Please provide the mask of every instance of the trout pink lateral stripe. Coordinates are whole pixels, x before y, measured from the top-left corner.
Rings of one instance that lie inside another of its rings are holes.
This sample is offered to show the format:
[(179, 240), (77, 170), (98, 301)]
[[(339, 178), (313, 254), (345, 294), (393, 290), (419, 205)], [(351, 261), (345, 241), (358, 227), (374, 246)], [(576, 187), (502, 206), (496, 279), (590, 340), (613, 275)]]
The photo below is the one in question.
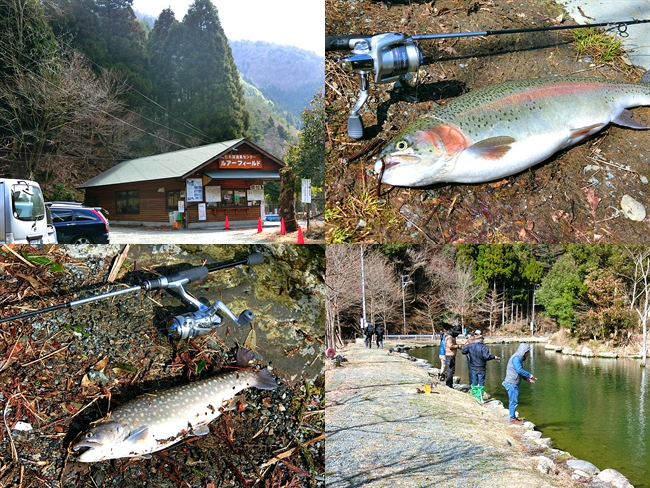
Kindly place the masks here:
[(614, 82), (600, 79), (578, 78), (553, 78), (505, 82), (476, 90), (450, 101), (410, 124), (381, 152), (374, 168), (384, 183), (396, 186), (417, 187), (440, 183), (481, 183), (495, 180), (518, 173), (548, 158), (558, 151), (584, 140), (611, 123), (632, 129), (649, 129), (633, 120), (628, 108), (650, 104), (650, 84), (646, 83), (647, 74), (642, 83)]

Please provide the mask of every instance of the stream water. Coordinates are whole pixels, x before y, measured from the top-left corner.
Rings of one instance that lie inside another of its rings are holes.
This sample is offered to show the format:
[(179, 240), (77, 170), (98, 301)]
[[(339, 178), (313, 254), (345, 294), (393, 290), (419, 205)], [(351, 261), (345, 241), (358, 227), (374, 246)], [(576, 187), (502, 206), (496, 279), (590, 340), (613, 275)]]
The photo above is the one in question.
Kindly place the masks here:
[[(636, 488), (650, 488), (650, 373), (647, 368), (641, 368), (639, 360), (623, 359), (581, 358), (543, 350), (543, 345), (534, 345), (531, 356), (524, 364), (524, 368), (540, 379), (534, 384), (521, 383), (518, 410), (520, 417), (530, 419), (543, 433), (543, 437), (551, 437), (554, 447), (568, 452), (577, 458), (589, 461), (601, 469), (610, 468), (622, 472)], [(486, 391), (508, 406), (507, 394), (502, 384), (509, 357), (516, 351), (518, 344), (494, 344), (488, 346), (491, 353), (501, 357), (501, 362), (491, 361), (487, 365)], [(408, 351), (412, 356), (425, 359), (439, 368), (438, 347)], [(468, 366), (465, 356), (458, 353), (456, 372), (462, 383), (469, 383)]]

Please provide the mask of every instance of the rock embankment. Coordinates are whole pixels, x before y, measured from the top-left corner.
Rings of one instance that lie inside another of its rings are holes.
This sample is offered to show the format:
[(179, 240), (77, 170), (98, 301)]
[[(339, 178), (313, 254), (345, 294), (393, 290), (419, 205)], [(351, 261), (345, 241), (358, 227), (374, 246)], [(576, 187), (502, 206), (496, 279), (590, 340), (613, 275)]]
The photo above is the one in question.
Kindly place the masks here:
[(416, 362), (407, 360), (407, 354), (388, 354), (389, 343), (385, 349), (368, 349), (358, 344), (338, 352), (348, 361), (331, 362), (326, 373), (326, 485), (331, 488), (397, 486), (448, 486), (589, 487), (631, 486), (620, 473), (607, 470), (584, 471), (585, 464), (573, 469), (567, 461), (575, 461), (568, 453), (553, 449), (551, 439), (545, 438), (529, 422), (522, 426), (509, 425), (507, 410), (497, 401), (480, 406), (470, 395), (434, 382), (430, 394), (418, 394), (424, 385), (433, 381), (426, 368)]

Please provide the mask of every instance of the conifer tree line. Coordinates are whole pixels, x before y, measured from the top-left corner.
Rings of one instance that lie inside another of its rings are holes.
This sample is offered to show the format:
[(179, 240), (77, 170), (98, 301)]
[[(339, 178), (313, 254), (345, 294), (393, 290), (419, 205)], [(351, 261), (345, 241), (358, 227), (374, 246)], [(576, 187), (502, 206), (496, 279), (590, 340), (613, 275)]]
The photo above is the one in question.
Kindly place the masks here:
[(209, 0), (195, 0), (180, 22), (169, 8), (162, 12), (148, 36), (134, 14), (131, 0), (0, 0), (0, 174), (4, 177), (18, 176), (46, 182), (55, 181), (69, 188), (125, 159), (247, 136), (249, 118), (237, 69), (216, 9)]
[[(454, 245), (442, 246), (370, 245), (363, 246), (365, 278), (366, 321), (383, 325), (390, 334), (403, 334), (403, 305), (407, 316), (407, 332), (411, 334), (434, 334), (447, 329), (456, 320), (470, 331), (477, 328), (489, 334), (529, 333), (533, 315), (533, 294), (535, 305), (534, 333), (552, 332), (562, 327), (578, 340), (600, 340), (616, 346), (629, 344), (636, 340), (641, 343), (637, 334), (646, 337), (648, 317), (650, 313), (650, 246), (582, 245)], [(328, 340), (331, 345), (360, 333), (360, 319), (362, 312), (360, 245), (332, 245), (327, 247), (326, 289), (327, 293), (326, 315)]]

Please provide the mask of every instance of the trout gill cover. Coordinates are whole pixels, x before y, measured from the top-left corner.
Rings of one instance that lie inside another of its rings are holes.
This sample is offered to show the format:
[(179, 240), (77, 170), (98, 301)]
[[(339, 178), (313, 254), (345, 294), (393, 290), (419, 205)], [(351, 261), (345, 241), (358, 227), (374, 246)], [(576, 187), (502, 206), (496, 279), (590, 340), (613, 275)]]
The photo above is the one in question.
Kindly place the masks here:
[(572, 77), (511, 81), (475, 90), (434, 109), (405, 128), (380, 154), (375, 166), (381, 182), (394, 186), (417, 187), (440, 183), (482, 183), (513, 175), (548, 158), (557, 151), (582, 141), (611, 123), (633, 129), (646, 129), (650, 128), (633, 120), (628, 108), (650, 104), (650, 86), (647, 73), (641, 83), (617, 82), (600, 79)]
[[(248, 369), (239, 370), (181, 386), (141, 396), (117, 408), (82, 435), (82, 439), (71, 447), (75, 451), (85, 450), (76, 459), (81, 462), (92, 462), (125, 457), (144, 457), (152, 453), (166, 448), (190, 436), (207, 434), (209, 430), (207, 424), (219, 416), (237, 394), (246, 388), (275, 389), (278, 385), (266, 368), (258, 372)], [(239, 348), (236, 355), (238, 367), (247, 367), (254, 356), (251, 352), (243, 348)]]

